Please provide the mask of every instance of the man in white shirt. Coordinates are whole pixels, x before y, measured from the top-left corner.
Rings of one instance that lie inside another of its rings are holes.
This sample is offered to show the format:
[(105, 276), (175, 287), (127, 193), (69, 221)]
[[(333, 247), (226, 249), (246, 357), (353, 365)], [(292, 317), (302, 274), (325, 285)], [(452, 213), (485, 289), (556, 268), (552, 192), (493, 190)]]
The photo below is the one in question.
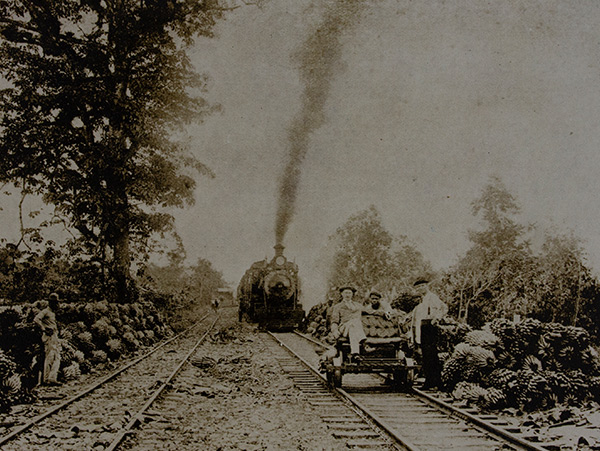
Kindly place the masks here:
[(434, 293), (430, 289), (428, 279), (419, 279), (414, 284), (418, 294), (422, 296), (421, 303), (415, 307), (412, 313), (412, 336), (415, 347), (420, 347), (422, 355), (422, 369), (425, 380), (423, 388), (427, 389), (440, 386), (441, 379), (441, 363), (439, 359), (437, 346), (438, 340), (438, 330), (435, 322), (439, 320), (448, 313), (448, 306)]
[[(349, 338), (352, 357), (358, 359), (361, 344), (366, 338), (362, 323), (362, 313), (364, 309), (363, 305), (353, 299), (356, 289), (351, 286), (342, 286), (339, 290), (342, 296), (342, 300), (333, 306), (331, 316), (331, 335), (335, 340), (341, 336)], [(363, 347), (368, 353), (369, 347), (365, 346)]]
[(413, 342), (417, 345), (421, 345), (421, 328), (423, 320), (439, 320), (448, 313), (448, 306), (434, 293), (430, 289), (428, 279), (419, 279), (414, 284), (418, 294), (422, 297), (421, 301), (414, 309), (412, 313), (412, 322), (411, 326)]

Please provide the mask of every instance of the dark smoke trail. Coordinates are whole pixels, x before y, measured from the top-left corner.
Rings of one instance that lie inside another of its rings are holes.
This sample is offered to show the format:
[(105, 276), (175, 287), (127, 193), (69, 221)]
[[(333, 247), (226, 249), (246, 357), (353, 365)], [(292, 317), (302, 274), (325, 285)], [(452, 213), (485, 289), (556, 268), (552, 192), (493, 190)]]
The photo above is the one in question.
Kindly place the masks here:
[(294, 56), (294, 60), (299, 64), (301, 79), (304, 85), (301, 109), (288, 130), (289, 148), (288, 162), (280, 179), (279, 197), (275, 230), (277, 244), (281, 244), (295, 211), (296, 198), (301, 172), (301, 165), (308, 149), (310, 135), (325, 123), (324, 109), (335, 74), (343, 69), (340, 39), (342, 33), (355, 23), (365, 2), (361, 0), (334, 0), (328, 6), (322, 20)]

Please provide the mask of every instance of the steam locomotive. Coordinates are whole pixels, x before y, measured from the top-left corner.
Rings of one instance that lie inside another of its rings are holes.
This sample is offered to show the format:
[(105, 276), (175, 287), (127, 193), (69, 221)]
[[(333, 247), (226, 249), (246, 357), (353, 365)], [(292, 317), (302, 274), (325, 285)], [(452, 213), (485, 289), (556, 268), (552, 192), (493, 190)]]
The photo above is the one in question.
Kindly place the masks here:
[(284, 245), (278, 244), (274, 246), (275, 252), (274, 258), (269, 262), (265, 260), (253, 263), (243, 276), (238, 287), (237, 294), (239, 305), (239, 321), (245, 320), (258, 323), (259, 328), (273, 331), (290, 330), (299, 327), (304, 317), (304, 312), (299, 301), (300, 290), (297, 264), (288, 261), (283, 254)]

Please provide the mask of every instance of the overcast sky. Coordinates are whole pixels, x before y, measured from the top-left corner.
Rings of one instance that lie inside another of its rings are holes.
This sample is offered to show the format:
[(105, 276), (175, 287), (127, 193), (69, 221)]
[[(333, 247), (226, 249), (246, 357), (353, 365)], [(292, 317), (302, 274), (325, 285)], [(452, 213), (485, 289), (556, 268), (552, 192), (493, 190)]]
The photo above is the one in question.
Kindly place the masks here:
[[(295, 213), (284, 240), (286, 257), (297, 261), (311, 297), (322, 282), (314, 263), (330, 235), (352, 215), (374, 203), (390, 233), (407, 235), (435, 268), (442, 269), (455, 262), (468, 248), (467, 229), (477, 226), (469, 207), (493, 175), (501, 178), (520, 203), (523, 223), (553, 224), (584, 239), (591, 266), (600, 271), (599, 202), (596, 195), (600, 190), (600, 3), (596, 0), (560, 1), (449, 1), (365, 0), (363, 10), (346, 18), (336, 37), (339, 60), (330, 71), (323, 109), (323, 123), (310, 134), (301, 170)], [(234, 286), (252, 262), (272, 256), (279, 180), (290, 148), (288, 130), (303, 108), (305, 69), (294, 57), (329, 14), (345, 12), (341, 1), (270, 0), (261, 8), (246, 6), (233, 11), (216, 28), (216, 38), (201, 40), (190, 52), (197, 69), (210, 75), (207, 98), (222, 105), (222, 110), (188, 131), (195, 155), (215, 172), (216, 179), (199, 178), (195, 207), (176, 213), (177, 225), (191, 262), (200, 256), (210, 260)]]
[[(368, 5), (339, 36), (342, 64), (332, 73), (330, 92), (325, 104), (325, 123), (312, 134), (302, 169), (295, 215), (285, 239), (287, 257), (295, 257), (304, 272), (314, 278), (313, 262), (331, 234), (350, 216), (374, 203), (391, 233), (408, 235), (437, 269), (449, 266), (467, 249), (466, 230), (476, 226), (469, 206), (494, 174), (500, 177), (522, 205), (521, 220), (546, 226), (552, 223), (565, 231), (571, 229), (584, 240), (595, 270), (600, 268), (599, 208), (595, 193), (600, 191), (600, 65), (600, 3), (595, 1), (415, 2), (393, 0), (364, 2)], [(199, 181), (196, 207), (177, 216), (189, 256), (204, 255), (225, 272), (225, 276), (236, 281), (252, 261), (272, 255), (278, 183), (289, 147), (287, 131), (300, 108), (304, 88), (297, 63), (292, 57), (323, 20), (323, 1), (271, 1), (262, 9), (241, 7), (217, 27), (217, 39), (201, 42), (192, 53), (196, 66), (211, 75), (209, 98), (222, 104), (223, 111), (192, 131), (199, 158), (215, 170), (217, 179)]]

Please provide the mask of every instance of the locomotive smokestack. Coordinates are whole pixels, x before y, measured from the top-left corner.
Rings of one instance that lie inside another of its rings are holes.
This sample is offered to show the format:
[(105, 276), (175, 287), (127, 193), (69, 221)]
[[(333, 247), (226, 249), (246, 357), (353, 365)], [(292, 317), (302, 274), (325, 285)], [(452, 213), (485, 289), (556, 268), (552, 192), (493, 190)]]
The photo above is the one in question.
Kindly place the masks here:
[(285, 247), (281, 244), (279, 243), (274, 246), (275, 252), (275, 257), (282, 256), (283, 256), (283, 251)]

